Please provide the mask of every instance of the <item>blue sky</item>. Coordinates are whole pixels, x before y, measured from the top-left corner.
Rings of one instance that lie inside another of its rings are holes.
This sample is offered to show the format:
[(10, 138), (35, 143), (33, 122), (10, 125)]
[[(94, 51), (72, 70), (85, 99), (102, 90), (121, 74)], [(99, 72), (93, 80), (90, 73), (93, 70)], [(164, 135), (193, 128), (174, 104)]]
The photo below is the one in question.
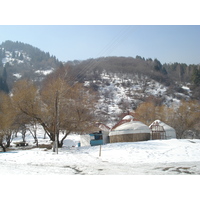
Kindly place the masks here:
[(32, 45), (44, 51), (56, 56), (60, 61), (77, 60), (82, 60), (90, 58), (95, 58), (105, 56), (129, 56), (134, 57), (138, 55), (145, 58), (157, 58), (162, 63), (179, 62), (189, 64), (200, 64), (200, 25), (190, 25), (186, 26), (174, 25), (166, 26), (168, 25), (0, 25), (0, 44), (6, 40), (18, 41)]

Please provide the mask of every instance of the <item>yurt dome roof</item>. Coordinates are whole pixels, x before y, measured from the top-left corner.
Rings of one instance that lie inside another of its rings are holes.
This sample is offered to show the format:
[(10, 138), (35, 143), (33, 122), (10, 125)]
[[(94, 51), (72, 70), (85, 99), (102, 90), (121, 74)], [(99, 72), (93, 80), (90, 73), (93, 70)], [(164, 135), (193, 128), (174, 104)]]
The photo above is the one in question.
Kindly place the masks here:
[(109, 136), (115, 135), (128, 134), (146, 133), (150, 133), (150, 131), (149, 127), (142, 123), (143, 122), (137, 121), (130, 121), (126, 122), (114, 128), (110, 131)]
[(107, 131), (107, 133), (110, 129), (111, 128), (107, 126), (104, 124), (100, 124), (99, 127), (102, 131)]
[(165, 132), (166, 132), (166, 135), (167, 139), (174, 138), (176, 138), (176, 133), (175, 129), (170, 126), (159, 120), (156, 120), (148, 127), (154, 131), (155, 125), (157, 126), (161, 126), (163, 127)]
[(149, 127), (150, 129), (152, 125), (156, 125), (163, 126), (164, 130), (167, 131), (168, 130), (169, 131), (173, 131), (171, 130), (175, 131), (175, 129), (163, 122), (159, 120), (155, 120)]
[(134, 117), (130, 115), (126, 115), (122, 120), (133, 120), (134, 118)]

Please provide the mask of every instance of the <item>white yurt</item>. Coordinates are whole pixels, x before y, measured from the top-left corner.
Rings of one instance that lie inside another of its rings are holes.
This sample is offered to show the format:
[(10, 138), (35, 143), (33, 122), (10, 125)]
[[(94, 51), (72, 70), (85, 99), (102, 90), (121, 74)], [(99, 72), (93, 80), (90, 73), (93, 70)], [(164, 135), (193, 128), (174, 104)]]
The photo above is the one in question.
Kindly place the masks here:
[(110, 143), (121, 142), (130, 142), (143, 141), (150, 140), (150, 130), (148, 126), (147, 126), (143, 123), (134, 119), (135, 118), (130, 115), (127, 115), (118, 123), (110, 130), (109, 135)]
[(155, 120), (149, 127), (151, 130), (151, 139), (167, 139), (176, 138), (176, 133), (175, 129), (163, 122), (159, 120)]

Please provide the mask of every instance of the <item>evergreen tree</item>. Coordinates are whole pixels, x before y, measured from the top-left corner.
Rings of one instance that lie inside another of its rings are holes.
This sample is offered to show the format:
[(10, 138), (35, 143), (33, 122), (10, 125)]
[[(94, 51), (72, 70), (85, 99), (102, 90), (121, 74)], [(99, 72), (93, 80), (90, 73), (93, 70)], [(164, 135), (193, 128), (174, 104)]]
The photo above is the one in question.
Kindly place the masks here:
[(6, 93), (9, 93), (9, 91), (7, 83), (4, 81), (2, 77), (0, 77), (0, 91), (2, 91)]
[(5, 49), (3, 49), (2, 52), (2, 58), (5, 58), (6, 57), (5, 53)]
[(15, 54), (16, 55), (14, 50), (12, 53), (12, 58), (15, 58)]
[(200, 69), (195, 68), (193, 71), (192, 78), (192, 82), (193, 82), (195, 86), (200, 86)]
[(6, 93), (9, 93), (9, 89), (7, 83), (7, 72), (6, 67), (4, 67), (2, 75), (2, 77), (0, 77), (0, 90)]
[(7, 79), (7, 72), (6, 67), (4, 67), (2, 77), (2, 78), (5, 82)]
[(162, 71), (161, 69), (162, 74), (167, 75), (167, 72), (165, 67), (162, 67)]
[(156, 71), (160, 71), (162, 69), (162, 65), (159, 60), (155, 59), (154, 60), (154, 68)]
[(6, 81), (3, 80), (2, 83), (2, 89), (5, 93), (9, 93), (9, 89)]
[(19, 57), (19, 60), (23, 60), (24, 58), (23, 59), (23, 54), (21, 53)]
[(4, 67), (3, 66), (2, 59), (0, 57), (0, 68)]
[(9, 68), (10, 66), (9, 62), (6, 62), (5, 67), (5, 68)]

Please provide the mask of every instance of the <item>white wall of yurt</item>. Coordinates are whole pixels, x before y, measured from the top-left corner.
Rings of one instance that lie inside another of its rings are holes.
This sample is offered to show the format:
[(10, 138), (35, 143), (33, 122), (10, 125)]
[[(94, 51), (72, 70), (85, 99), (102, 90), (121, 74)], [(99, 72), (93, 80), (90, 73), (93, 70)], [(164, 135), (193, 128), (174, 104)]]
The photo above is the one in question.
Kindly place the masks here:
[(152, 123), (149, 127), (152, 127), (150, 126), (156, 123), (160, 126), (164, 126), (163, 127), (166, 133), (166, 139), (169, 139), (176, 138), (176, 132), (174, 128), (159, 120), (156, 120), (153, 122)]
[(128, 115), (124, 117), (119, 125), (111, 129), (109, 133), (110, 143), (119, 142), (130, 142), (141, 141), (145, 141), (150, 139), (150, 130), (148, 126), (141, 122), (134, 119), (132, 116)]

